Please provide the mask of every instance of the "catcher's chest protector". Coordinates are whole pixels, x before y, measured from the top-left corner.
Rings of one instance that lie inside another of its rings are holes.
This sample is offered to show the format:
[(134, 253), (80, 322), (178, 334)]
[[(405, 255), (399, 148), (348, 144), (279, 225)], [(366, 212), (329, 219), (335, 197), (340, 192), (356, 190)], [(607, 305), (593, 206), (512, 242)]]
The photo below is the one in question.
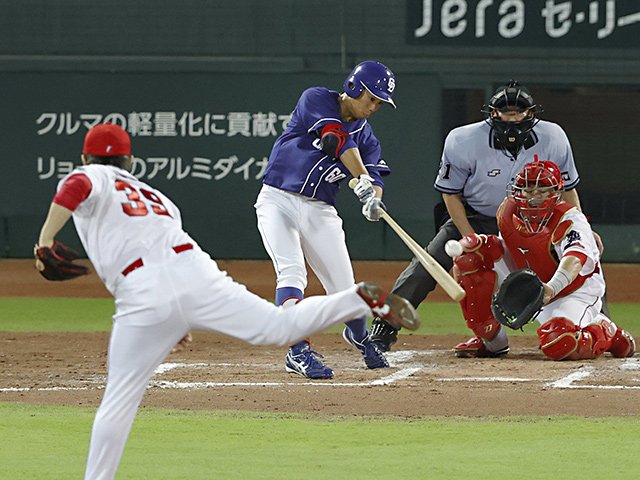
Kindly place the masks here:
[(548, 282), (556, 271), (558, 264), (558, 260), (553, 251), (553, 244), (562, 240), (571, 227), (571, 222), (561, 222), (565, 213), (575, 207), (567, 203), (563, 202), (557, 205), (549, 222), (542, 231), (532, 234), (527, 231), (523, 222), (517, 215), (515, 202), (512, 198), (508, 198), (500, 210), (498, 217), (498, 225), (506, 246), (518, 269), (530, 268), (538, 275), (543, 282)]

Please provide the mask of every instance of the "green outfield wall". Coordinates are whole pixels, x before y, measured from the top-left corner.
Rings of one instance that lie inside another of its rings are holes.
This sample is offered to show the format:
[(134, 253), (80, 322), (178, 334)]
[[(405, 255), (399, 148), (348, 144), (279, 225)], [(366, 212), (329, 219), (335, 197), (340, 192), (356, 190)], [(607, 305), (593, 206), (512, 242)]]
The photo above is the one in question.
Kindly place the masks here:
[[(257, 230), (253, 205), (261, 184), (260, 177), (275, 138), (282, 132), (300, 93), (308, 86), (321, 85), (338, 90), (353, 64), (372, 57), (385, 63), (397, 73), (396, 110), (384, 108), (370, 120), (393, 173), (388, 179), (384, 200), (396, 220), (422, 244), (433, 236), (433, 207), (440, 199), (432, 187), (445, 134), (453, 127), (483, 118), (478, 111), (495, 87), (514, 77), (528, 86), (545, 109), (542, 117), (563, 125), (571, 140), (581, 178), (579, 189), (584, 208), (607, 245), (605, 262), (640, 262), (639, 173), (636, 150), (640, 102), (640, 4), (631, 0), (569, 1), (374, 0), (272, 1), (115, 1), (105, 4), (72, 0), (63, 2), (2, 0), (0, 6), (0, 75), (3, 170), (0, 179), (0, 257), (29, 257), (58, 180), (78, 164), (83, 136), (91, 125), (104, 121), (119, 123), (131, 133), (136, 157), (133, 174), (168, 194), (182, 209), (185, 227), (204, 248), (217, 258), (267, 258)], [(341, 192), (338, 206), (344, 221), (353, 259), (403, 259), (411, 256), (389, 227), (365, 221), (351, 192)], [(61, 237), (75, 247), (81, 246), (71, 225)]]

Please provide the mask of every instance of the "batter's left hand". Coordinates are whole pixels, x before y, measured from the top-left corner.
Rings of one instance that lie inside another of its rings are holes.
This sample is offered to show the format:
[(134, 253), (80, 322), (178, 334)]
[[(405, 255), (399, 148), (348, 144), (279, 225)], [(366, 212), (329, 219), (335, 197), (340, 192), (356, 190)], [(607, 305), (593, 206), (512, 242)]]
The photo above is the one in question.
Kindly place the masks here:
[(366, 219), (373, 222), (378, 221), (381, 217), (383, 211), (386, 211), (386, 207), (380, 198), (372, 197), (363, 205), (362, 209), (362, 213)]

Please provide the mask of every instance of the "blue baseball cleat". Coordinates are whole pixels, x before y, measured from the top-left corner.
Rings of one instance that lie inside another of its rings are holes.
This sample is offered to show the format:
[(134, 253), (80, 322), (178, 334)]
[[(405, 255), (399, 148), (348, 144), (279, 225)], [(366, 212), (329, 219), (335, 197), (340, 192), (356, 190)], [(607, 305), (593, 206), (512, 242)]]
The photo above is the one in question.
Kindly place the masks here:
[(334, 374), (332, 369), (324, 365), (320, 359), (324, 356), (312, 350), (309, 342), (303, 341), (291, 347), (286, 355), (285, 368), (287, 372), (294, 373), (310, 379), (331, 379)]
[(368, 369), (388, 368), (389, 364), (383, 352), (379, 348), (376, 343), (372, 341), (368, 335), (360, 342), (355, 340), (351, 331), (348, 327), (343, 330), (343, 337), (345, 341), (358, 349), (362, 353), (366, 365)]

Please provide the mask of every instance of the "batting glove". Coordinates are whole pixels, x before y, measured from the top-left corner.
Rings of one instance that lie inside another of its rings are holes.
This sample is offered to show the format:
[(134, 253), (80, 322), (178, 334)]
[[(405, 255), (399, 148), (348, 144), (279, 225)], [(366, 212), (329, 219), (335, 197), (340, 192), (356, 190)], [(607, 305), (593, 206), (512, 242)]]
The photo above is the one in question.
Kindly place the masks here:
[(386, 211), (386, 208), (382, 200), (376, 197), (372, 197), (363, 205), (362, 209), (362, 213), (366, 219), (373, 222), (378, 221), (381, 217), (383, 211)]
[(360, 202), (364, 204), (370, 199), (375, 196), (375, 191), (372, 184), (373, 182), (373, 178), (365, 174), (363, 174), (358, 177), (358, 182), (354, 188), (353, 191), (360, 201)]

